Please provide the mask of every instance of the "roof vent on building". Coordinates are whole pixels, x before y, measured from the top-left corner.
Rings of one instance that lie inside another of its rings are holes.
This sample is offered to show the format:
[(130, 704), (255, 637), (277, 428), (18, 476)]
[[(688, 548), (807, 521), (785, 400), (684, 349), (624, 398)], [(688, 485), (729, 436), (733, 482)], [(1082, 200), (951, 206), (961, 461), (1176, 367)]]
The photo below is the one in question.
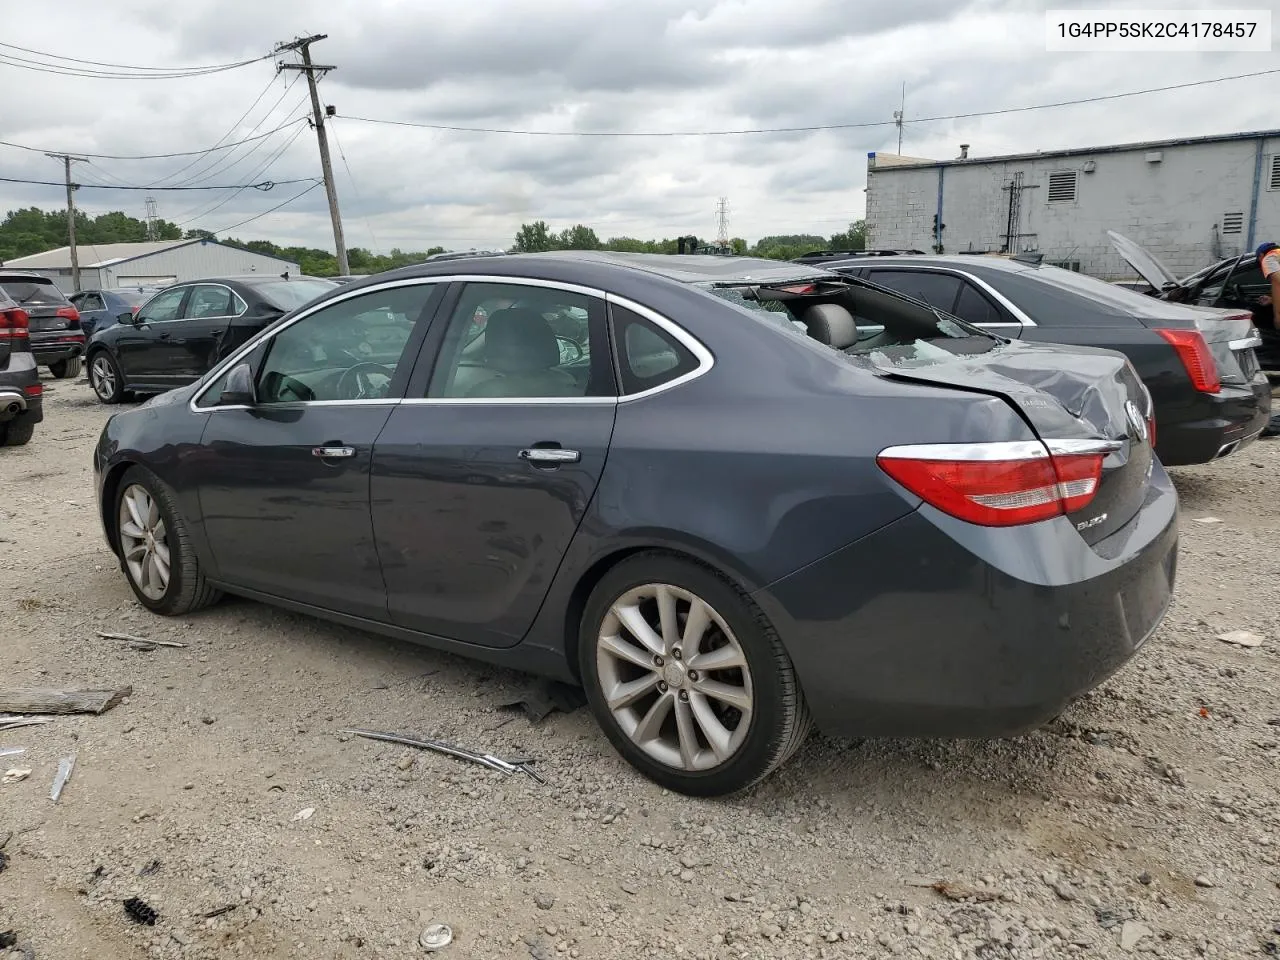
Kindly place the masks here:
[(965, 160), (963, 159), (968, 159), (969, 144), (960, 144), (960, 155), (958, 159)]

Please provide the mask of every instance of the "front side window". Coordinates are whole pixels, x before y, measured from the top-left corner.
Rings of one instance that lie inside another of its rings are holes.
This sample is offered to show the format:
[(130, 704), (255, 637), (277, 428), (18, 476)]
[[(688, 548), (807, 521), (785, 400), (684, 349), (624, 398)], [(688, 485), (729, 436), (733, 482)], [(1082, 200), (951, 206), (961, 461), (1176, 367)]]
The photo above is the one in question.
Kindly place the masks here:
[(613, 395), (607, 348), (603, 350), (604, 303), (597, 298), (556, 288), (504, 283), (468, 283), (450, 317), (428, 391), (428, 397), (457, 399), (566, 398)]
[(406, 349), (415, 326), (423, 318), (438, 284), (422, 283), (373, 291), (325, 306), (277, 333), (268, 345), (257, 378), (257, 402), (276, 403), (384, 399), (390, 396), (392, 382), (402, 364), (411, 362)]
[(139, 323), (151, 323), (172, 321), (178, 318), (183, 299), (189, 288), (181, 287), (168, 290), (158, 294), (141, 309), (137, 316)]

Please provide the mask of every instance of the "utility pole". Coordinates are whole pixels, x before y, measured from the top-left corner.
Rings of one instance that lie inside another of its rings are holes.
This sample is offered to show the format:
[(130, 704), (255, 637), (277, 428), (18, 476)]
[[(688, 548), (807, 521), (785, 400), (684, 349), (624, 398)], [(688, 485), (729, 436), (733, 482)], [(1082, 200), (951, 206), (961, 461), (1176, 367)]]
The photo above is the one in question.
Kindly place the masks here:
[(329, 65), (316, 65), (311, 61), (310, 44), (328, 38), (322, 34), (297, 39), (291, 42), (278, 44), (275, 52), (297, 50), (302, 60), (301, 64), (285, 63), (278, 64), (278, 70), (298, 70), (306, 73), (313, 111), (313, 124), (316, 131), (321, 161), (323, 178), (328, 199), (334, 237), (339, 275), (346, 275), (350, 273), (338, 201), (324, 123), (325, 117), (321, 107), (317, 89), (317, 74), (322, 75), (336, 67)]
[(902, 149), (902, 145), (905, 109), (905, 81), (902, 89), (902, 98), (900, 110), (894, 112), (894, 123), (898, 130), (898, 148), (897, 153), (901, 156)]
[(74, 294), (80, 292), (80, 274), (75, 232), (75, 213), (73, 193), (78, 186), (72, 183), (71, 170), (71, 162), (88, 162), (86, 158), (81, 158), (66, 154), (45, 153), (51, 158), (63, 161), (65, 174), (66, 187), (69, 248), (72, 271), (72, 281)]

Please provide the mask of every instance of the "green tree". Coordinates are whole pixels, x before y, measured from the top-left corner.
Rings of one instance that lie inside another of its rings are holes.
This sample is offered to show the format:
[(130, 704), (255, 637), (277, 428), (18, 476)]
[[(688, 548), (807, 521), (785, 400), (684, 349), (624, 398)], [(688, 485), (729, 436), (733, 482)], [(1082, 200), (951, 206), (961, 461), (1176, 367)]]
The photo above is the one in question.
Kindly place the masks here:
[(580, 224), (559, 233), (553, 240), (554, 248), (566, 250), (596, 250), (601, 249), (602, 245), (594, 229)]
[(522, 224), (516, 235), (513, 252), (521, 253), (549, 251), (555, 248), (555, 242), (545, 221), (540, 220), (530, 224)]
[(833, 250), (864, 250), (866, 239), (866, 225), (865, 220), (858, 220), (850, 223), (846, 231), (834, 234), (830, 239), (829, 248)]

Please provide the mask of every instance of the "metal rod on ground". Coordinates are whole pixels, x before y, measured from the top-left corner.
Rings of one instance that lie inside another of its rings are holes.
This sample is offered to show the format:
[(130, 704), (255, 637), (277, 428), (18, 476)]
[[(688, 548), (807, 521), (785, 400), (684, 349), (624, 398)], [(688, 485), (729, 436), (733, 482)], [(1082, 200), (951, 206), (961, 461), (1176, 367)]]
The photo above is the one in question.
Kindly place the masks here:
[(71, 162), (88, 162), (87, 159), (64, 154), (46, 153), (50, 158), (63, 160), (66, 185), (69, 250), (72, 273), (73, 292), (80, 293), (80, 274), (75, 231), (75, 225), (74, 190), (78, 187), (72, 182), (71, 171)]
[(350, 272), (333, 172), (322, 111), (317, 89), (317, 73), (322, 74), (336, 68), (331, 65), (314, 65), (311, 59), (310, 46), (313, 42), (326, 39), (328, 35), (315, 35), (276, 45), (276, 51), (297, 50), (302, 58), (302, 64), (279, 63), (278, 70), (299, 70), (306, 74), (313, 111), (313, 121), (317, 136), (324, 182), (328, 199), (334, 237), (338, 270), (338, 275), (348, 275)]
[(394, 743), (437, 752), (483, 765), (508, 775), (515, 772), (525, 773), (532, 779), (545, 786), (546, 780), (534, 772), (528, 765), (535, 761), (531, 758), (523, 757), (508, 761), (489, 754), (482, 754), (441, 741), (415, 738), (393, 733), (363, 729), (346, 729), (341, 732), (375, 740)]

